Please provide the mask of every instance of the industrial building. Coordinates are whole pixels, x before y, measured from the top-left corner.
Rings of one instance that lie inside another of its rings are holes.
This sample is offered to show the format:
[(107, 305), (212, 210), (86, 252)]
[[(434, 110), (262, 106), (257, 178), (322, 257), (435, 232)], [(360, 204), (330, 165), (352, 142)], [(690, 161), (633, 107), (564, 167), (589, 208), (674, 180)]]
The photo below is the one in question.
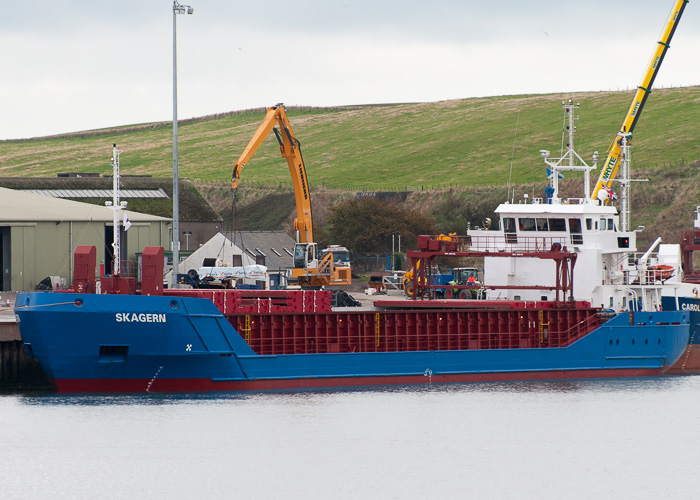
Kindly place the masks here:
[[(98, 265), (109, 273), (113, 259), (113, 210), (107, 207), (3, 188), (0, 188), (0, 261), (2, 268), (0, 275), (0, 291), (26, 291), (35, 289), (41, 281), (50, 276), (59, 276), (65, 285), (70, 285), (73, 273), (73, 252), (78, 245), (94, 245), (97, 249)], [(168, 246), (171, 219), (125, 210), (131, 224), (130, 228), (122, 233), (122, 260), (137, 261), (140, 254), (146, 246)]]
[[(113, 192), (113, 180), (111, 175), (103, 176), (96, 174), (83, 173), (81, 174), (60, 174), (56, 177), (36, 177), (18, 178), (0, 177), (0, 187), (58, 198), (93, 204), (104, 207), (106, 201), (112, 200)], [(180, 249), (186, 253), (193, 251), (223, 229), (223, 222), (220, 217), (199, 192), (194, 184), (186, 179), (179, 179), (179, 233)], [(154, 178), (147, 176), (120, 175), (120, 199), (128, 202), (128, 208), (137, 212), (168, 218), (172, 217), (173, 211), (172, 198), (173, 178)], [(170, 256), (171, 244), (165, 244), (166, 255)], [(172, 241), (172, 234), (165, 237), (164, 242)]]

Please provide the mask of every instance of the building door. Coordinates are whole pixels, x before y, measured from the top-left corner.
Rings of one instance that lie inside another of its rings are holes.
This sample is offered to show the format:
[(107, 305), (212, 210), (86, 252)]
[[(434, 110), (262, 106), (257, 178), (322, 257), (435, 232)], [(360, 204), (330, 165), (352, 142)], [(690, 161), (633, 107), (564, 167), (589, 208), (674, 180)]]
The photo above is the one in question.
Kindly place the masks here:
[[(104, 274), (111, 276), (114, 259), (114, 250), (113, 246), (114, 240), (114, 226), (110, 224), (111, 225), (105, 225), (105, 233), (104, 240), (105, 244), (104, 251)], [(124, 230), (123, 226), (120, 226), (120, 244), (121, 248), (120, 259), (123, 263), (127, 254), (127, 246), (126, 233)], [(122, 268), (121, 274), (124, 275), (125, 268)]]
[(1, 227), (0, 230), (0, 291), (7, 291), (12, 290), (10, 280), (11, 276), (10, 245), (10, 227)]

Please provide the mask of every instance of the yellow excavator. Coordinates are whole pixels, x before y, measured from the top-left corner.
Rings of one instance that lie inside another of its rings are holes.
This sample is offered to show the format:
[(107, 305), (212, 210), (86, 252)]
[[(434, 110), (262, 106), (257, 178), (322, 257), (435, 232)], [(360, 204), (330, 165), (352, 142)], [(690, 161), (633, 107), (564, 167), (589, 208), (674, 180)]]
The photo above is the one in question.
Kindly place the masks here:
[[(591, 195), (592, 200), (598, 199), (598, 193), (603, 189), (609, 190), (619, 167), (622, 148), (622, 138), (632, 133), (639, 118), (661, 64), (668, 49), (671, 40), (685, 7), (689, 0), (676, 0), (674, 7), (662, 33), (662, 36), (653, 55), (649, 65), (639, 86), (620, 130), (608, 149), (608, 155), (597, 183)], [(630, 137), (628, 144), (632, 142)]]
[(280, 147), (280, 152), (287, 162), (292, 179), (295, 196), (297, 216), (293, 222), (297, 237), (294, 250), (292, 276), (290, 282), (309, 287), (317, 287), (331, 285), (351, 285), (351, 268), (347, 266), (335, 266), (332, 251), (320, 256), (317, 244), (313, 241), (313, 226), (309, 186), (300, 144), (294, 135), (283, 104), (268, 108), (265, 117), (244, 151), (234, 165), (232, 175), (232, 188), (235, 198), (241, 172), (270, 132), (274, 132)]

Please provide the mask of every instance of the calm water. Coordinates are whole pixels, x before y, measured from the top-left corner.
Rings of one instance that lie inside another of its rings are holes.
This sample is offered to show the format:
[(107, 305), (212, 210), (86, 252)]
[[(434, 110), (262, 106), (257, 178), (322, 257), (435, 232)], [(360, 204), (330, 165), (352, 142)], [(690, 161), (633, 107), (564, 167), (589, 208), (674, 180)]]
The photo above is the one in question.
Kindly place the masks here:
[(483, 384), (334, 392), (200, 396), (71, 397), (39, 395), (0, 396), (0, 491), (3, 498), (272, 498), (420, 498), (697, 498), (700, 479), (700, 376), (661, 379), (536, 383)]

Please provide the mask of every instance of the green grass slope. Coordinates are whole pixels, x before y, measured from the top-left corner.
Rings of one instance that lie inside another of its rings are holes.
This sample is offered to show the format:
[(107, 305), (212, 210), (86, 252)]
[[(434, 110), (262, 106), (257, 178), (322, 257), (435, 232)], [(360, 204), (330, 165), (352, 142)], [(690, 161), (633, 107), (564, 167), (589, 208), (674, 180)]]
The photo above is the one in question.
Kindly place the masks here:
[[(341, 186), (350, 188), (397, 189), (451, 185), (504, 185), (510, 177), (515, 184), (537, 182), (544, 179), (544, 166), (538, 151), (549, 148), (555, 156), (562, 148), (563, 114), (560, 101), (572, 97), (581, 104), (576, 149), (588, 161), (596, 149), (603, 157), (632, 100), (633, 91), (521, 96), (506, 96), (427, 103), (327, 108), (287, 108), (295, 135), (300, 141), (311, 185)], [(122, 174), (149, 174), (155, 177), (172, 176), (172, 124), (165, 123), (101, 130), (28, 140), (0, 141), (0, 177), (53, 176), (59, 172), (89, 172), (110, 173), (111, 145), (116, 142), (121, 151)], [(648, 100), (635, 132), (633, 152), (634, 163), (647, 171), (700, 159), (700, 86), (655, 90)], [(262, 109), (182, 121), (179, 127), (179, 175), (201, 181), (230, 179), (231, 168), (265, 115)], [(242, 173), (243, 181), (288, 184), (291, 179), (274, 137), (270, 135)]]

